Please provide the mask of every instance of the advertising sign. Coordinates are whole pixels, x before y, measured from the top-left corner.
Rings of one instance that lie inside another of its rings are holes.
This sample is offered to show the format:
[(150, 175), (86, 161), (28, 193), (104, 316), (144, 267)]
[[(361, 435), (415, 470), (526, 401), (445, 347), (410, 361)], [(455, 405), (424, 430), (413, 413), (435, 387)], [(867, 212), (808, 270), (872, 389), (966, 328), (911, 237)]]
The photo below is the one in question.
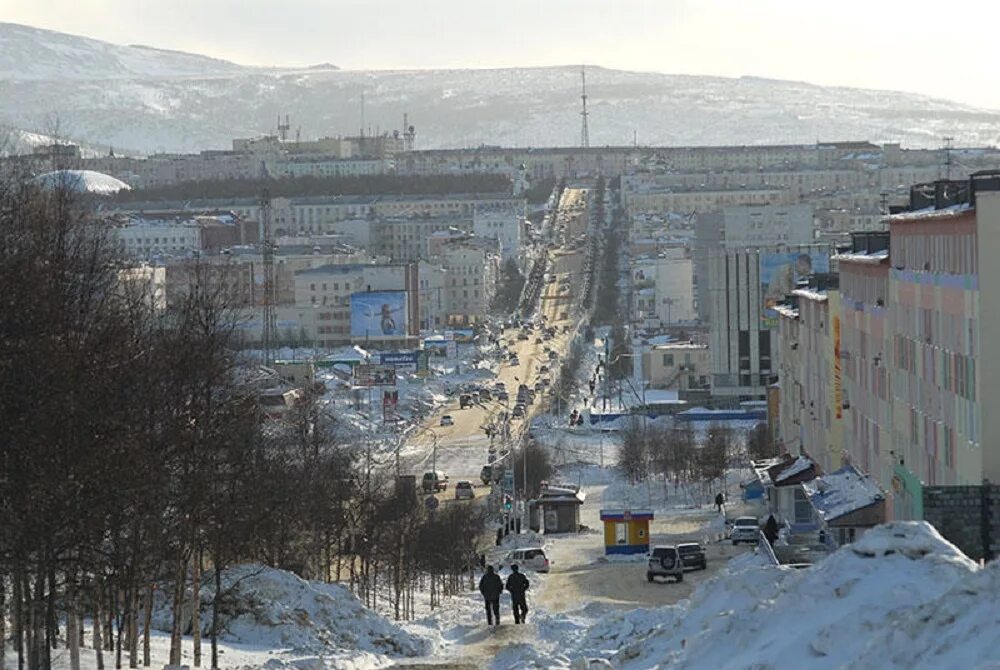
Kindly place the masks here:
[(419, 356), (418, 352), (379, 352), (379, 363), (383, 366), (389, 366), (393, 368), (397, 371), (414, 372), (418, 371)]
[(397, 415), (398, 397), (398, 390), (389, 390), (387, 389), (383, 391), (383, 419), (386, 420), (393, 418)]
[(761, 252), (759, 259), (759, 275), (763, 305), (761, 329), (776, 328), (778, 321), (778, 312), (773, 308), (795, 289), (798, 281), (814, 273), (824, 273), (829, 271), (829, 255), (825, 250), (805, 249), (800, 251)]
[[(424, 349), (430, 356), (447, 357), (449, 353), (449, 342), (450, 341), (438, 338), (429, 338), (424, 340)], [(454, 344), (452, 340), (450, 344)]]
[(459, 343), (469, 343), (473, 342), (474, 337), (474, 333), (473, 329), (454, 329), (454, 340)]
[(396, 383), (396, 371), (394, 367), (381, 365), (365, 364), (359, 364), (354, 367), (354, 384), (357, 386), (394, 386)]
[(353, 293), (350, 298), (351, 318), (350, 334), (354, 338), (377, 339), (400, 338), (406, 337), (408, 316), (407, 309), (407, 293), (403, 291), (381, 291), (373, 292)]

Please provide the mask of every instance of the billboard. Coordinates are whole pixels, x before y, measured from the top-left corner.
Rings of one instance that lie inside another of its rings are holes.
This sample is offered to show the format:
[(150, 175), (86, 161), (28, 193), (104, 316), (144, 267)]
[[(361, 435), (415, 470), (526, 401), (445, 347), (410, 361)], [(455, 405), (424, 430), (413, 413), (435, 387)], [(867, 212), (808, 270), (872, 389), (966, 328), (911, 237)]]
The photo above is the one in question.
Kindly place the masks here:
[(380, 365), (364, 364), (359, 364), (354, 367), (354, 384), (357, 386), (394, 386), (396, 383), (396, 371), (394, 367)]
[(392, 366), (396, 371), (415, 372), (418, 370), (419, 352), (414, 351), (410, 352), (383, 352), (379, 353), (379, 361), (382, 366)]
[(424, 340), (424, 348), (430, 356), (449, 357), (449, 345), (454, 348), (454, 341), (440, 338), (428, 338)]
[(761, 329), (776, 328), (778, 321), (778, 312), (773, 308), (795, 289), (798, 281), (814, 273), (829, 273), (829, 255), (827, 251), (813, 248), (807, 248), (798, 251), (761, 252), (759, 256), (759, 277), (763, 307)]
[(378, 292), (353, 293), (350, 298), (351, 319), (350, 324), (350, 333), (353, 338), (375, 339), (404, 338), (407, 334), (408, 317), (407, 302), (407, 293), (403, 291), (378, 291)]

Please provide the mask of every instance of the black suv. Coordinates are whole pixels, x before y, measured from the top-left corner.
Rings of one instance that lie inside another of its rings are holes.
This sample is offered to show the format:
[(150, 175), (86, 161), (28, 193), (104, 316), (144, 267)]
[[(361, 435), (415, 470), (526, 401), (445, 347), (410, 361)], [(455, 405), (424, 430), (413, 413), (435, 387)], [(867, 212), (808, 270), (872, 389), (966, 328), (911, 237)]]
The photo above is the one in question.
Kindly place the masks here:
[(699, 568), (703, 570), (707, 568), (706, 556), (704, 548), (697, 543), (683, 543), (677, 545), (677, 549), (684, 567), (688, 567)]

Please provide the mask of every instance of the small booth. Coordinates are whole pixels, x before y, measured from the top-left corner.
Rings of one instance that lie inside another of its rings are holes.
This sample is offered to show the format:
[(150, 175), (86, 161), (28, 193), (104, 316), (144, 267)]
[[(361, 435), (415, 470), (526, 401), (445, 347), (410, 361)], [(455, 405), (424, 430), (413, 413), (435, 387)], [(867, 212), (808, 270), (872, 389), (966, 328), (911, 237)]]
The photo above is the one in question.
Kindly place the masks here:
[(540, 517), (542, 530), (545, 534), (558, 533), (574, 533), (580, 530), (580, 506), (585, 502), (585, 493), (574, 485), (548, 485), (542, 489), (537, 502), (540, 509)]
[(649, 525), (654, 517), (652, 510), (600, 510), (600, 518), (604, 525), (605, 555), (620, 554), (632, 554), (649, 553)]

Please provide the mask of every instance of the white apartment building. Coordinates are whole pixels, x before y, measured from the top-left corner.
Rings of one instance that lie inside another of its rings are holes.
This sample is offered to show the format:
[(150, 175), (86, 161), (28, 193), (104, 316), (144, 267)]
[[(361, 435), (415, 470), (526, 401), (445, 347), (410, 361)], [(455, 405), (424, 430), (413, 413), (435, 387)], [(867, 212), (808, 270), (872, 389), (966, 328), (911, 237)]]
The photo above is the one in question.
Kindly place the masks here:
[(486, 317), (491, 300), (495, 294), (500, 272), (500, 258), (494, 243), (476, 238), (448, 241), (442, 245), (439, 255), (433, 259), (440, 263), (447, 273), (446, 293), (448, 310), (448, 325), (461, 326), (478, 323)]
[(688, 247), (672, 247), (663, 249), (654, 257), (634, 259), (631, 264), (633, 299), (633, 319), (636, 324), (648, 330), (656, 330), (662, 326), (694, 322), (697, 318), (694, 299), (693, 260)]
[(202, 249), (202, 240), (201, 227), (198, 222), (191, 220), (177, 222), (169, 221), (146, 220), (133, 222), (128, 225), (112, 227), (112, 233), (122, 251), (130, 257), (147, 259), (162, 256), (179, 256), (190, 255)]
[(524, 209), (512, 204), (501, 206), (477, 206), (473, 214), (471, 232), (480, 238), (495, 240), (499, 242), (501, 256), (505, 260), (511, 259), (517, 260), (521, 252), (522, 236), (524, 229), (527, 224), (524, 214)]
[(795, 246), (812, 244), (815, 239), (815, 229), (812, 205), (807, 204), (796, 205), (765, 205), (724, 207), (723, 212), (723, 230), (725, 247), (731, 249), (741, 249), (780, 245)]

